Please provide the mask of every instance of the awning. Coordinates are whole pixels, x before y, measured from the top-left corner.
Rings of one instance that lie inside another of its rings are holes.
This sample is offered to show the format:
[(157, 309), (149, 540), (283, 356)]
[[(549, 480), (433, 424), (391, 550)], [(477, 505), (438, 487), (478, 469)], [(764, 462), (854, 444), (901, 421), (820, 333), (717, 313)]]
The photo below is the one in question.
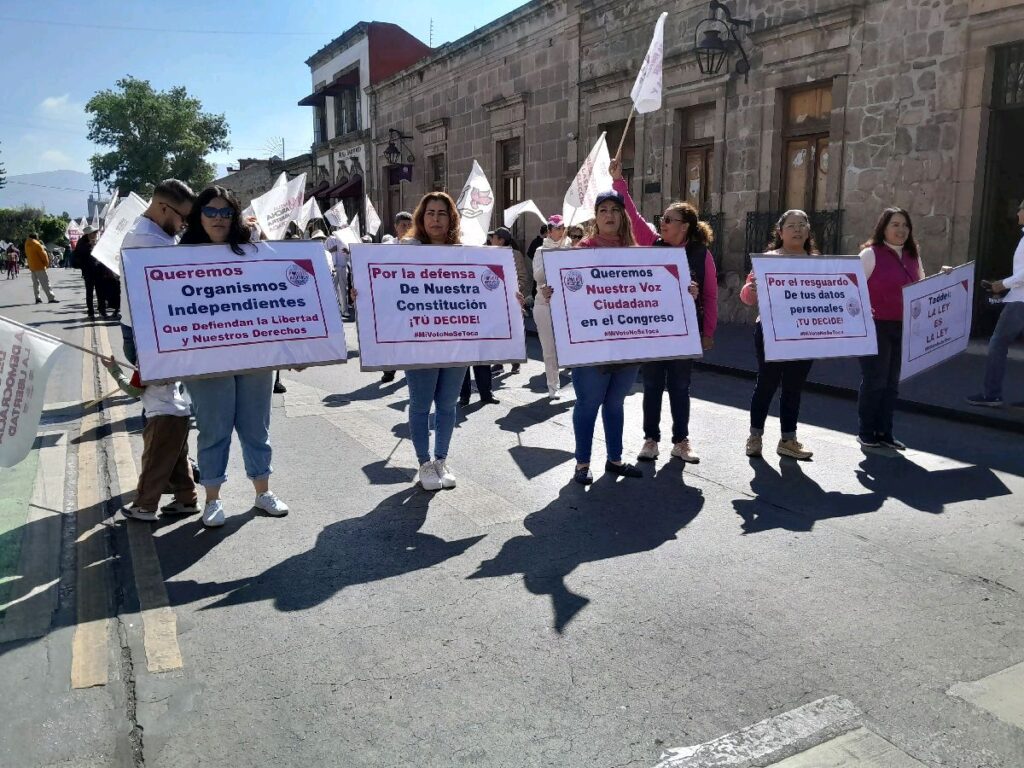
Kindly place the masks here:
[(343, 198), (354, 197), (361, 198), (363, 194), (363, 179), (360, 175), (335, 185), (315, 195), (320, 198)]
[(323, 106), (327, 96), (336, 96), (348, 89), (359, 88), (359, 72), (357, 68), (338, 76), (330, 83), (315, 91), (298, 102), (298, 106)]

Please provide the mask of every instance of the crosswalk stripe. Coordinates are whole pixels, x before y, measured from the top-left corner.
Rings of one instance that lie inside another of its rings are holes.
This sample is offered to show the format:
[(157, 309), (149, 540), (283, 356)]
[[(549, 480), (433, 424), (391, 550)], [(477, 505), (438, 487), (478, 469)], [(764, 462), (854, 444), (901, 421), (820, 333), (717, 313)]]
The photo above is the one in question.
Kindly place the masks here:
[[(103, 532), (103, 505), (99, 495), (97, 467), (97, 439), (93, 438), (80, 443), (78, 455), (76, 567), (76, 599), (77, 621), (73, 638), (71, 680), (73, 688), (86, 688), (106, 684), (108, 679), (109, 602), (107, 556)], [(85, 401), (93, 397), (94, 381), (91, 358), (86, 362), (83, 374), (82, 396)], [(99, 425), (98, 415), (94, 412), (85, 416), (81, 423), (81, 434), (91, 434)], [(85, 346), (91, 345), (92, 327), (85, 329)]]
[(776, 763), (771, 764), (766, 768), (849, 768), (854, 765), (858, 768), (926, 768), (925, 764), (908, 755), (886, 740), (864, 727), (860, 727), (850, 732), (829, 740)]
[(951, 687), (948, 693), (987, 711), (1004, 722), (1024, 730), (1024, 663), (1020, 663), (1006, 669), (974, 682), (959, 683)]
[[(177, 637), (176, 614), (170, 605), (150, 525), (133, 521), (126, 521), (134, 576), (142, 620), (147, 669), (151, 672), (162, 672), (183, 668), (183, 661)], [(129, 437), (124, 427), (126, 412), (125, 406), (117, 405), (109, 409), (109, 420), (115, 426), (111, 436), (118, 489), (122, 495), (129, 493), (136, 487), (138, 475)], [(98, 340), (101, 353), (110, 355), (110, 343), (105, 327), (101, 327)]]

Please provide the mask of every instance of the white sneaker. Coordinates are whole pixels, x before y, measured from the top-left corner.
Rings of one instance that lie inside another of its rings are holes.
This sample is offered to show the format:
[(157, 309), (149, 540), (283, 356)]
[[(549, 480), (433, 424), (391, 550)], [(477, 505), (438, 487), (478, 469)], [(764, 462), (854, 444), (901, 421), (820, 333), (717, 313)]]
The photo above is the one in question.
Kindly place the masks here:
[(641, 461), (653, 461), (659, 454), (659, 449), (658, 442), (652, 439), (646, 439), (637, 457)]
[(671, 456), (682, 460), (686, 463), (691, 463), (695, 464), (700, 462), (700, 457), (691, 450), (688, 440), (682, 440), (674, 445), (671, 451)]
[(435, 460), (435, 466), (436, 472), (440, 480), (442, 488), (447, 489), (456, 487), (456, 477), (447, 465), (445, 460)]
[(257, 495), (254, 504), (255, 507), (263, 511), (269, 515), (277, 517), (287, 515), (290, 508), (271, 491), (268, 491)]
[(436, 491), (442, 488), (442, 481), (438, 473), (435, 462), (428, 461), (421, 465), (417, 475), (417, 480), (424, 490), (431, 491)]
[(562, 399), (561, 393), (557, 390), (551, 389), (548, 393), (548, 399), (553, 401)]
[(218, 500), (207, 502), (204, 508), (202, 518), (202, 522), (205, 527), (219, 527), (224, 525), (225, 517), (222, 500)]

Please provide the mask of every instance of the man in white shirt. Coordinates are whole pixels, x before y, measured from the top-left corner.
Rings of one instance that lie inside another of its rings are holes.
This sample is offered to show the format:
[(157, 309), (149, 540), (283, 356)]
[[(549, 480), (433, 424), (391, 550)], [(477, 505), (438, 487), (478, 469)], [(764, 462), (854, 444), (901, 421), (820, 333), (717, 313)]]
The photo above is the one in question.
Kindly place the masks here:
[[(975, 406), (998, 407), (1003, 406), (1002, 389), (1009, 347), (1024, 331), (1024, 234), (1013, 255), (1012, 274), (1008, 277), (991, 283), (990, 290), (996, 294), (1009, 290), (1003, 299), (1003, 308), (990, 340), (986, 363), (983, 393), (966, 398), (967, 402)], [(1018, 225), (1024, 228), (1024, 200), (1017, 210)], [(1015, 407), (1024, 407), (1024, 402), (1014, 402)]]
[[(148, 208), (140, 215), (124, 238), (120, 249), (176, 245), (179, 234), (184, 230), (196, 196), (187, 184), (176, 179), (167, 179), (156, 185)], [(121, 325), (125, 358), (134, 365), (138, 364), (129, 305), (123, 273), (123, 261), (121, 267)]]

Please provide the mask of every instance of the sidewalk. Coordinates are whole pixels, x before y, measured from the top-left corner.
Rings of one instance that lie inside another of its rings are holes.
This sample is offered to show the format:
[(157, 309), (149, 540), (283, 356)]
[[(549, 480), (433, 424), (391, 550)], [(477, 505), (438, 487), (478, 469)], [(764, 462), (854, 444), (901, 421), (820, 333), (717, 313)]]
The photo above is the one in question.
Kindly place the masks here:
[[(973, 339), (966, 352), (901, 384), (898, 409), (1024, 434), (1024, 408), (982, 408), (968, 405), (964, 398), (980, 391), (987, 350), (987, 339)], [(753, 379), (756, 375), (756, 361), (753, 345), (753, 326), (745, 324), (719, 324), (715, 337), (715, 347), (696, 364), (698, 368)], [(807, 389), (855, 401), (860, 380), (860, 369), (856, 358), (818, 360), (814, 363), (808, 382)], [(1008, 401), (1024, 400), (1024, 344), (1017, 343), (1010, 351), (1005, 382), (1004, 398)], [(526, 329), (528, 334), (537, 334), (532, 318), (526, 318)]]

